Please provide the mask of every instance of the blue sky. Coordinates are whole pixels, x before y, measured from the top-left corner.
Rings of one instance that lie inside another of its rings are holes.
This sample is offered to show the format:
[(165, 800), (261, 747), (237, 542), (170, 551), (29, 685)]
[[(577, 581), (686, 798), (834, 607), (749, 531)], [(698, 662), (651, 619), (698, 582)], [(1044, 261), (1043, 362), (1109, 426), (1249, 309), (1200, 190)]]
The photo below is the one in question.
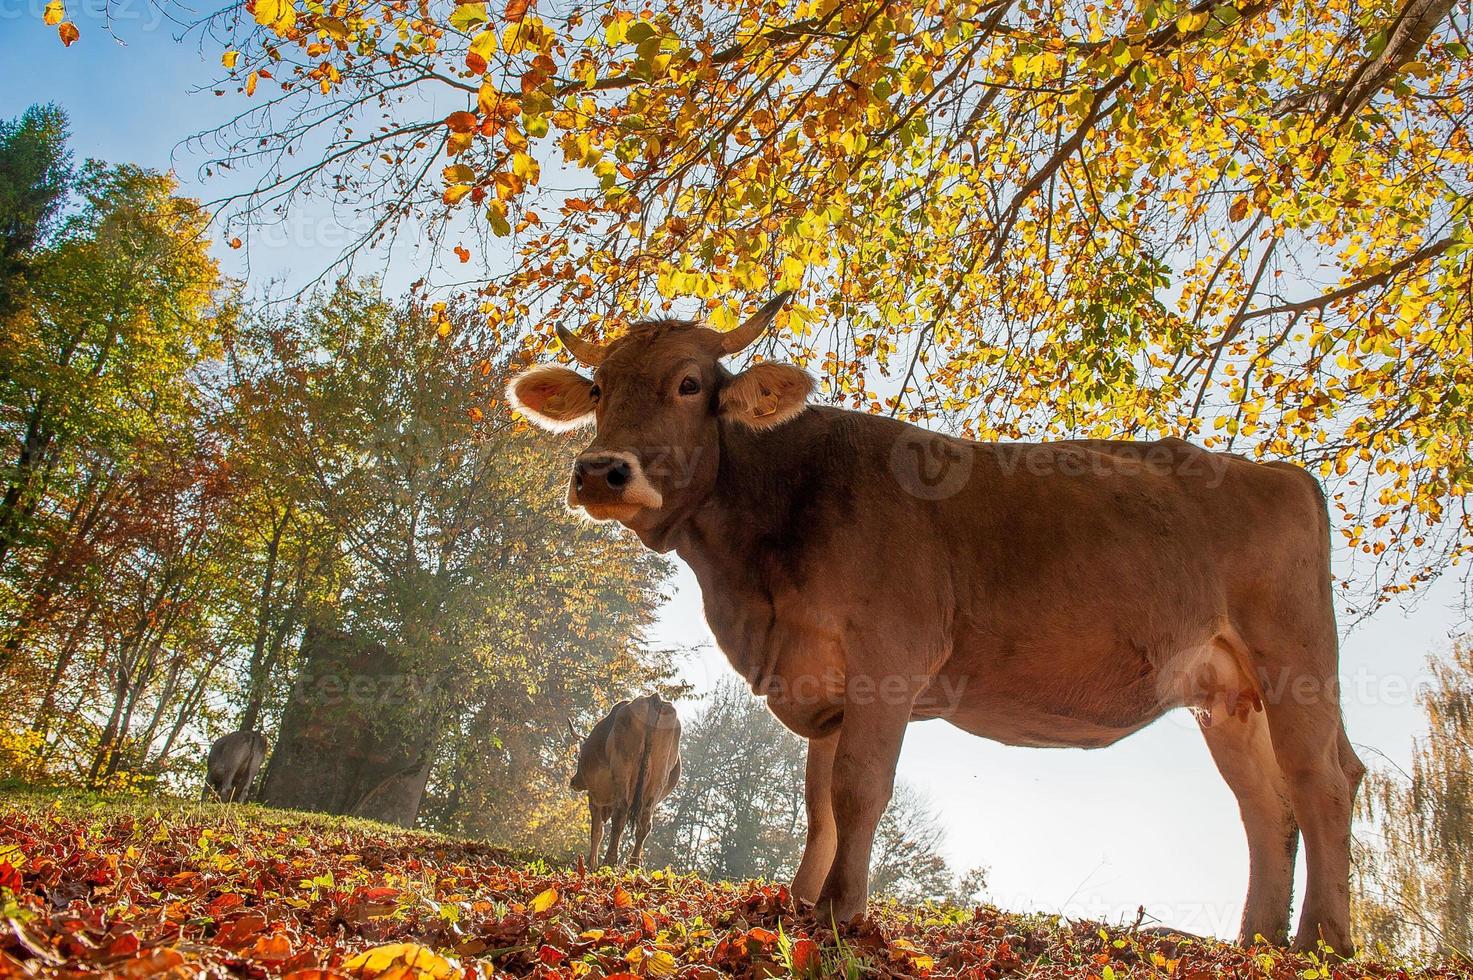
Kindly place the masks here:
[[(1137, 905), (1164, 922), (1200, 932), (1235, 933), (1247, 876), (1247, 855), (1234, 801), (1214, 769), (1192, 719), (1179, 711), (1111, 749), (1091, 751), (1016, 749), (991, 744), (934, 721), (911, 727), (899, 774), (931, 797), (949, 831), (947, 853), (959, 871), (978, 864), (991, 868), (991, 898), (1004, 907), (1133, 920)], [(34, 101), (54, 101), (70, 113), (76, 154), (178, 170), (186, 193), (210, 199), (220, 187), (195, 180), (203, 157), (178, 147), (186, 138), (224, 118), (239, 100), (209, 94), (220, 52), (191, 38), (178, 43), (176, 26), (161, 21), (145, 0), (117, 0), (110, 6), (120, 41), (106, 35), (95, 0), (89, 9), (68, 4), (83, 37), (68, 50), (40, 20), (41, 0), (0, 8), (0, 117), (13, 117)], [(1343, 660), (1348, 728), (1367, 761), (1376, 764), (1378, 752), (1402, 765), (1424, 723), (1414, 696), (1428, 654), (1445, 650), (1461, 623), (1457, 583), (1450, 579), (1431, 588), (1411, 612), (1389, 607), (1345, 638)], [(277, 275), (301, 276), (320, 271), (341, 239), (330, 211), (322, 206), (296, 216), (291, 234), (250, 250), (252, 284)], [(662, 643), (703, 646), (686, 667), (687, 676), (702, 691), (733, 673), (709, 641), (694, 580), (683, 569), (654, 637)], [(396, 258), (390, 286), (414, 279), (417, 256), (412, 248)], [(228, 274), (244, 275), (244, 255), (222, 246), (216, 249)]]

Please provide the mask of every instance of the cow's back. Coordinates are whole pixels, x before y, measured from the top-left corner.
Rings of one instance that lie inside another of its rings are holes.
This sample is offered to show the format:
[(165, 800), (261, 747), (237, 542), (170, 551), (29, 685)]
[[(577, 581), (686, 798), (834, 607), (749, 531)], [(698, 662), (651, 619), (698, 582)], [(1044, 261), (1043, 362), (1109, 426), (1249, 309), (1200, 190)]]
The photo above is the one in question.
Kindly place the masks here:
[[(657, 699), (657, 708), (654, 726), (648, 730), (649, 748), (647, 763), (647, 771), (642, 793), (644, 805), (651, 806), (660, 802), (673, 790), (678, 775), (680, 763), (679, 743), (681, 732), (681, 725), (674, 705), (661, 699)], [(645, 725), (650, 723), (646, 714)]]

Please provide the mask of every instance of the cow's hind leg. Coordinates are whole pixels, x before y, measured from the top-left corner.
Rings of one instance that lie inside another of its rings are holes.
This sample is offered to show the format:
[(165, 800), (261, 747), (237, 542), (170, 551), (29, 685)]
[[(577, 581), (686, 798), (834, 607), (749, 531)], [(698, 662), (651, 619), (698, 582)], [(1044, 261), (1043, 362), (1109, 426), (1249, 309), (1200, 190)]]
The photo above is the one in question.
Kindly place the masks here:
[(643, 846), (652, 826), (652, 821), (654, 806), (648, 803), (638, 808), (634, 818), (634, 840), (628, 860), (629, 867), (637, 867), (641, 864)]
[(808, 744), (805, 786), (805, 800), (807, 819), (806, 839), (800, 863), (792, 883), (792, 893), (798, 899), (809, 902), (815, 901), (833, 862), (837, 839), (832, 799), (832, 773), (839, 736), (837, 732), (823, 738), (810, 739)]
[(238, 798), (241, 803), (248, 803), (255, 784), (260, 761), (253, 761), (246, 769), (237, 792)]
[(628, 822), (629, 816), (629, 810), (627, 805), (621, 802), (612, 806), (612, 818), (607, 849), (605, 855), (604, 863), (612, 867), (617, 867), (619, 850), (621, 846), (623, 833)]
[[(1319, 671), (1281, 661), (1270, 668), (1270, 681), (1285, 680), (1266, 699), (1265, 706), (1274, 752), (1284, 776), (1291, 805), (1304, 838), (1307, 866), (1306, 892), (1294, 943), (1296, 949), (1313, 950), (1321, 939), (1342, 956), (1354, 953), (1349, 931), (1349, 877), (1353, 791), (1359, 780), (1359, 771), (1347, 771), (1341, 756), (1348, 747), (1339, 704), (1338, 680), (1333, 670), (1333, 652), (1327, 659), (1332, 669)], [(1304, 659), (1313, 665), (1315, 658), (1306, 652)], [(1333, 634), (1325, 642), (1334, 650)], [(1285, 676), (1275, 679), (1276, 670)]]
[(1267, 720), (1261, 712), (1255, 711), (1244, 718), (1226, 713), (1203, 724), (1203, 735), (1217, 767), (1237, 799), (1248, 842), (1250, 861), (1249, 885), (1238, 940), (1245, 945), (1253, 942), (1258, 935), (1279, 946), (1287, 943), (1295, 861), (1298, 848), (1298, 830), (1284, 777), (1275, 757)]
[(590, 843), (588, 855), (588, 868), (593, 869), (599, 866), (598, 855), (604, 832), (604, 826), (609, 818), (609, 808), (597, 805), (590, 797), (589, 803), (590, 825)]

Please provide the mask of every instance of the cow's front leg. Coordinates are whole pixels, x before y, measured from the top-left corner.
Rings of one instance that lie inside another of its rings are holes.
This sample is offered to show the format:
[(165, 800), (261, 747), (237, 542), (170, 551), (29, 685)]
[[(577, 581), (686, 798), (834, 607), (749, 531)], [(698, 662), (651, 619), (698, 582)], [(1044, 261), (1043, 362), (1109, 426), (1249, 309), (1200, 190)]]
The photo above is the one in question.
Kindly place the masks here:
[(867, 896), (869, 861), (876, 827), (891, 798), (896, 767), (914, 696), (893, 688), (889, 695), (880, 684), (866, 697), (861, 693), (870, 686), (851, 681), (846, 690), (846, 702), (832, 772), (832, 802), (838, 838), (834, 858), (814, 910), (820, 922), (846, 923), (864, 911)]
[(798, 899), (808, 902), (816, 901), (833, 862), (837, 841), (837, 833), (832, 802), (832, 775), (839, 734), (835, 732), (822, 738), (813, 738), (808, 741), (805, 781), (805, 798), (807, 821), (807, 834), (801, 861), (792, 883), (792, 893)]

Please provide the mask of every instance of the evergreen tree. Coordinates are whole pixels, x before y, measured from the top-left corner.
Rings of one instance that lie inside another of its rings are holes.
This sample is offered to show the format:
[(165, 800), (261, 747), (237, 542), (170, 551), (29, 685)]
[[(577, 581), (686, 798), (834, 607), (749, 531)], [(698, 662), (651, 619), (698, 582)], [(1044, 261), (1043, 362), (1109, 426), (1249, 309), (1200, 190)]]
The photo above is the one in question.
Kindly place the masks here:
[(0, 321), (14, 313), (37, 250), (62, 208), (71, 176), (71, 157), (66, 145), (68, 137), (67, 118), (63, 111), (52, 105), (32, 106), (16, 120), (0, 121)]

